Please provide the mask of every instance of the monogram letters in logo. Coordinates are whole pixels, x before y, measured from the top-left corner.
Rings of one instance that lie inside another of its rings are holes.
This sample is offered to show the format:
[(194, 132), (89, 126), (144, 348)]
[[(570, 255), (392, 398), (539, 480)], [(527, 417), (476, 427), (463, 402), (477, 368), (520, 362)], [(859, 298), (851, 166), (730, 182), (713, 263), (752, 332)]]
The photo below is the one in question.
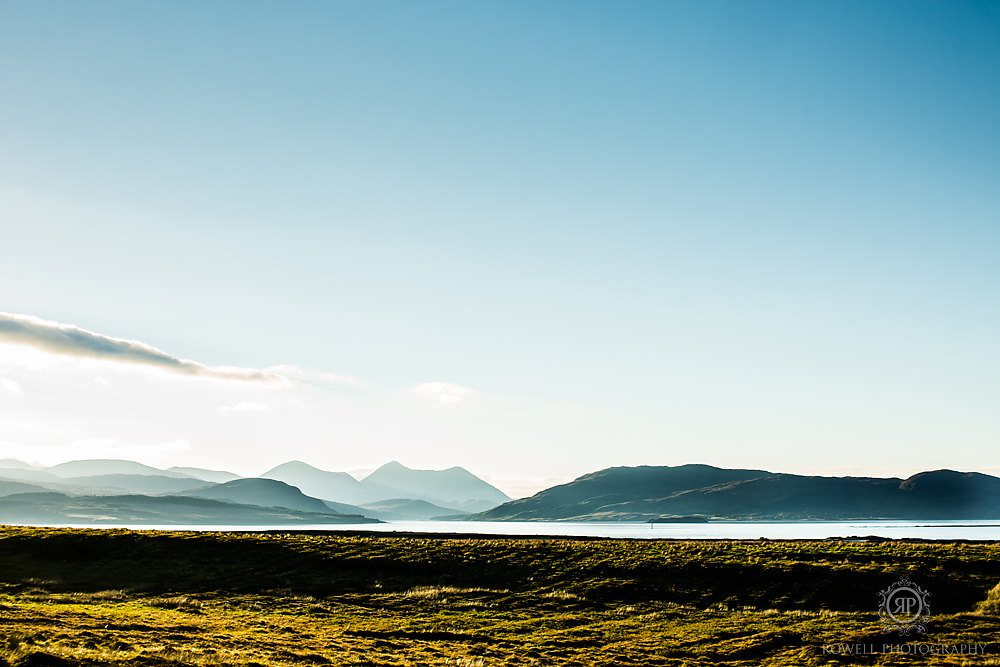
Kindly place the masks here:
[(886, 632), (895, 631), (906, 637), (912, 634), (926, 634), (927, 630), (925, 623), (930, 613), (929, 599), (930, 593), (918, 586), (907, 578), (904, 577), (879, 593), (879, 614)]

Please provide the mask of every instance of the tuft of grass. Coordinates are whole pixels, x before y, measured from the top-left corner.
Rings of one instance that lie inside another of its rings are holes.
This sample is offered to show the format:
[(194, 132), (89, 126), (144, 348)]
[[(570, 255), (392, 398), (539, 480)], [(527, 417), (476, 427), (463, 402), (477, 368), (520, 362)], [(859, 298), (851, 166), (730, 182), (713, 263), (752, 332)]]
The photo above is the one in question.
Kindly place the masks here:
[(451, 595), (463, 595), (477, 593), (486, 593), (497, 594), (508, 593), (508, 590), (501, 590), (478, 587), (470, 587), (464, 588), (452, 586), (416, 586), (402, 593), (405, 597), (416, 598), (435, 599), (445, 597)]
[(118, 589), (113, 590), (106, 590), (91, 592), (76, 592), (72, 593), (68, 596), (71, 601), (82, 603), (86, 603), (104, 601), (121, 601), (127, 599), (127, 594), (124, 590)]
[(995, 615), (1000, 615), (1000, 583), (999, 583), (991, 589), (987, 595), (986, 599), (981, 602), (977, 607), (977, 611), (982, 614)]
[(548, 591), (542, 594), (543, 598), (566, 601), (575, 600), (579, 600), (580, 596), (564, 590), (551, 590), (553, 591)]
[(156, 597), (149, 598), (143, 601), (145, 605), (152, 607), (167, 609), (171, 609), (196, 613), (200, 613), (203, 605), (201, 601), (186, 595), (174, 595), (176, 596)]

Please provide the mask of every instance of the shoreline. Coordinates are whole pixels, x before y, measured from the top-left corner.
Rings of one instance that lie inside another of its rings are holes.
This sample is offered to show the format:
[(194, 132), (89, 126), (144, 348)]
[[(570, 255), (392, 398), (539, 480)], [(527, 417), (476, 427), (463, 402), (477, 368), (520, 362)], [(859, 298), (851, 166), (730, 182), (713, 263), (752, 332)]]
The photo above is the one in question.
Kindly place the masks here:
[(681, 543), (685, 542), (704, 543), (724, 542), (745, 544), (760, 543), (785, 543), (796, 544), (845, 542), (850, 543), (983, 544), (987, 545), (1000, 544), (1000, 539), (896, 537), (861, 535), (818, 537), (758, 538), (724, 537), (673, 537), (669, 536), (645, 537), (578, 535), (565, 535), (546, 533), (520, 534), (499, 533), (412, 531), (384, 531), (357, 529), (343, 530), (296, 528), (240, 527), (217, 529), (207, 525), (204, 529), (133, 526), (36, 526), (9, 524), (0, 524), (0, 538), (6, 531), (64, 531), (104, 533), (141, 533), (163, 535), (177, 534), (196, 535), (258, 536), (262, 535), (283, 536), (341, 537), (346, 538), (356, 537), (398, 539), (485, 541), (563, 541), (578, 542)]

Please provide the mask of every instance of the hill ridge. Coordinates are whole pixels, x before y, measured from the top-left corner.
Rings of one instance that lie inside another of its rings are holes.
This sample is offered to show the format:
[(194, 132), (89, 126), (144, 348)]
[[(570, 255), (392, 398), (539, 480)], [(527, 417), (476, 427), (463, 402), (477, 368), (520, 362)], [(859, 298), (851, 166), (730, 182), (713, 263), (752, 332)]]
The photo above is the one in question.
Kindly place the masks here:
[(981, 473), (944, 470), (919, 472), (906, 478), (803, 475), (756, 470), (719, 468), (700, 464), (688, 464), (680, 466), (650, 466), (614, 467), (588, 473), (566, 483), (543, 490), (528, 498), (515, 500), (469, 517), (475, 520), (646, 520), (675, 516), (698, 516), (734, 520), (943, 519), (1000, 519), (1000, 478)]

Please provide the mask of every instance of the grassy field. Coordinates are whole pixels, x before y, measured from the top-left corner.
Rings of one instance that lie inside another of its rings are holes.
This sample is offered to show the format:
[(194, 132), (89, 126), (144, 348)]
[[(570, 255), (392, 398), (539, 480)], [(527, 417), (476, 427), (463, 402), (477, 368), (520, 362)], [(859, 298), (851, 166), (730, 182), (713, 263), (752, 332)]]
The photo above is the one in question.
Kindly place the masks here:
[[(531, 664), (692, 665), (1000, 664), (1000, 544), (891, 542), (665, 541), (413, 537), (358, 535), (188, 533), (147, 531), (0, 528), (0, 660), (15, 665), (456, 665)], [(878, 592), (905, 574), (932, 593), (928, 645), (986, 644), (985, 655), (914, 655), (895, 653), (849, 657), (830, 653), (830, 646), (900, 644), (908, 640), (883, 634), (876, 611)]]

